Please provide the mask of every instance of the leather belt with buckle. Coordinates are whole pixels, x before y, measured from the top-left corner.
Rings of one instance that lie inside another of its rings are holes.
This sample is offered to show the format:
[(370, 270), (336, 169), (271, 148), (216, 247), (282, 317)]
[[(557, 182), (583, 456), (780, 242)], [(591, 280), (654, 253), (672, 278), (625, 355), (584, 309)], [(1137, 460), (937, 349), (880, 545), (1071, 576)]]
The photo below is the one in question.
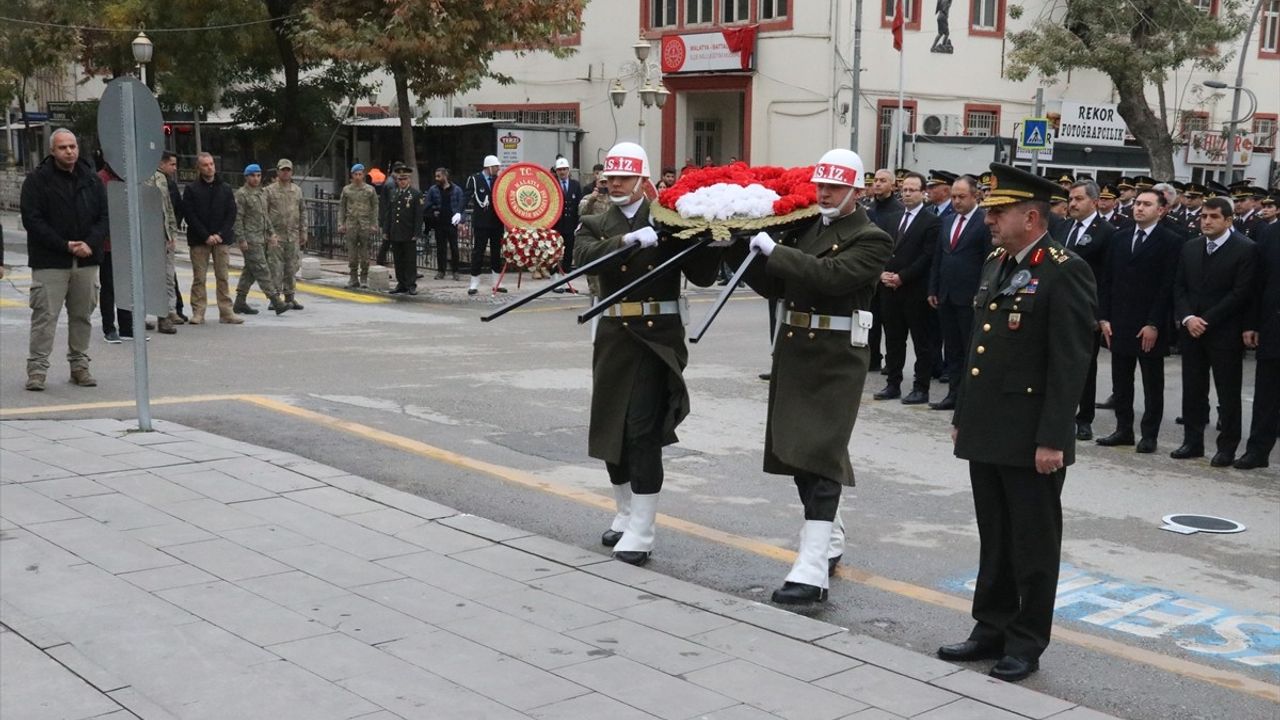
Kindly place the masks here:
[(784, 315), (783, 322), (789, 325), (803, 328), (842, 331), (850, 331), (852, 327), (852, 321), (850, 317), (825, 315), (791, 311), (787, 311)]
[(624, 318), (635, 317), (679, 314), (679, 302), (674, 300), (667, 301), (629, 302), (616, 303), (607, 308), (603, 313), (604, 317)]

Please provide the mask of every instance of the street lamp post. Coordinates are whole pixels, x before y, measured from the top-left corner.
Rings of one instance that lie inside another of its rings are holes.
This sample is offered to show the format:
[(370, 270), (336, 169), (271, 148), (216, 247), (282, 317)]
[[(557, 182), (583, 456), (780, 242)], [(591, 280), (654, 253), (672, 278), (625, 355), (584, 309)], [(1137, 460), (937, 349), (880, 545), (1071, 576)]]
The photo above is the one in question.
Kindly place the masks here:
[(147, 85), (146, 72), (146, 65), (152, 60), (153, 52), (153, 44), (146, 34), (140, 31), (131, 44), (132, 54), (139, 71), (139, 77), (143, 84)]
[[(1240, 84), (1230, 85), (1220, 81), (1210, 80), (1202, 82), (1204, 86), (1215, 89), (1233, 89), (1233, 95), (1232, 114), (1228, 124), (1224, 163), (1224, 184), (1230, 185), (1234, 179), (1234, 159), (1235, 141), (1238, 125), (1248, 121), (1255, 115), (1258, 104), (1256, 94)], [(1250, 98), (1251, 107), (1248, 113), (1243, 117), (1238, 117), (1240, 102), (1240, 96), (1243, 91)]]
[[(670, 94), (658, 78), (658, 67), (647, 62), (651, 48), (647, 41), (642, 38), (632, 46), (636, 60), (635, 67), (624, 67), (624, 73), (628, 76), (635, 76), (637, 80), (636, 92), (642, 103), (638, 122), (639, 144), (644, 148), (645, 140), (645, 109), (655, 106), (663, 109)], [(609, 90), (610, 98), (616, 108), (622, 109), (629, 92), (622, 82), (622, 78), (617, 78)]]

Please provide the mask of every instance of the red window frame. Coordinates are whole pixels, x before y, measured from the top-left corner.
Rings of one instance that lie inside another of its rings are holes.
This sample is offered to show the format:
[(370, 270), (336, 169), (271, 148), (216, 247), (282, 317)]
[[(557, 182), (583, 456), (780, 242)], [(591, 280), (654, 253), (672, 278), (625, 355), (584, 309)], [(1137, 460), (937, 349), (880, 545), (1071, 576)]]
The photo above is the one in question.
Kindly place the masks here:
[[(652, 3), (664, 0), (640, 0), (640, 27), (644, 38), (652, 40), (670, 34), (685, 34), (713, 32), (719, 27), (724, 26), (722, 0), (714, 0), (712, 9), (713, 17), (711, 23), (704, 22), (692, 25), (686, 25), (686, 0), (678, 0), (676, 10), (676, 24), (655, 28), (650, 25)], [(783, 18), (760, 22), (760, 0), (751, 0), (749, 7), (749, 19), (744, 21), (735, 21), (727, 26), (734, 27), (758, 23), (758, 32), (788, 31), (794, 28), (794, 15), (797, 10), (797, 0), (788, 0), (788, 15)], [(917, 22), (908, 25), (909, 29), (920, 30), (919, 13), (917, 11)], [(918, 10), (923, 0), (903, 0), (914, 2)]]
[[(1268, 7), (1264, 6), (1259, 19), (1258, 59), (1267, 59), (1280, 60), (1280, 38), (1278, 38), (1276, 48), (1272, 50), (1266, 50), (1263, 45), (1265, 37), (1264, 32), (1266, 28), (1267, 15), (1269, 11)], [(1277, 5), (1277, 11), (1280, 12), (1280, 0), (1270, 0), (1270, 3)], [(1280, 16), (1275, 22), (1280, 23)]]
[(963, 120), (964, 134), (968, 137), (969, 129), (969, 112), (988, 112), (995, 114), (995, 125), (991, 137), (999, 137), (1001, 133), (1002, 110), (1000, 105), (993, 104), (971, 103), (965, 103), (963, 110)]
[(977, 37), (1005, 37), (1005, 20), (1007, 9), (1007, 0), (997, 0), (996, 17), (996, 25), (994, 29), (978, 28), (973, 25), (973, 19), (975, 7), (980, 0), (970, 0), (968, 16), (966, 22), (968, 26), (970, 36)]
[[(1268, 119), (1272, 121), (1273, 127), (1277, 128), (1275, 133), (1272, 136), (1271, 145), (1261, 145), (1255, 146), (1255, 149), (1269, 149), (1274, 150), (1278, 141), (1280, 141), (1280, 114), (1274, 113), (1255, 113), (1252, 119), (1254, 121), (1261, 119)], [(1255, 125), (1251, 123), (1250, 128), (1250, 134), (1257, 133), (1254, 129)]]
[[(1186, 119), (1192, 117), (1203, 118), (1207, 121), (1210, 117), (1208, 111), (1198, 110), (1188, 110), (1183, 111), (1179, 119), (1179, 137), (1186, 139), (1188, 132), (1186, 128)], [(1204, 130), (1208, 130), (1210, 125), (1206, 122)]]
[[(904, 30), (917, 31), (921, 30), (922, 24), (922, 0), (903, 0), (905, 6), (909, 4), (913, 10), (912, 14), (914, 20), (904, 23)], [(892, 28), (893, 20), (893, 16), (884, 16), (882, 12), (879, 25), (883, 28)], [(886, 0), (879, 0), (882, 3)], [(893, 4), (896, 6), (896, 0)]]

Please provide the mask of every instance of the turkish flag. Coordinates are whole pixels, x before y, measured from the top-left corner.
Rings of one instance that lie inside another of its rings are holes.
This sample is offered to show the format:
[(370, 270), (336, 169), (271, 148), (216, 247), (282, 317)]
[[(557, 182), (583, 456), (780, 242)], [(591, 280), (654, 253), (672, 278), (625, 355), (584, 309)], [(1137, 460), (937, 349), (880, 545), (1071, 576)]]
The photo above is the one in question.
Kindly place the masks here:
[(903, 0), (896, 0), (894, 19), (892, 23), (893, 45), (895, 50), (901, 52), (903, 43), (904, 11)]
[(755, 42), (758, 26), (754, 24), (737, 28), (722, 28), (722, 35), (730, 52), (740, 52), (741, 69), (749, 69), (751, 57), (754, 51)]

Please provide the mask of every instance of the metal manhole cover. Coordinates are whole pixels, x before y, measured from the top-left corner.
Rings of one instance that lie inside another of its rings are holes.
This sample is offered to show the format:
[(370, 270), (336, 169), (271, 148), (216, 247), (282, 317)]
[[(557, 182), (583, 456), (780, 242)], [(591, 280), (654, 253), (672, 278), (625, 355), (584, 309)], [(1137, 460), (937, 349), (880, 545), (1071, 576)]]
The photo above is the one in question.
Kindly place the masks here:
[(1208, 515), (1176, 513), (1164, 516), (1162, 520), (1164, 524), (1161, 529), (1182, 534), (1194, 534), (1200, 532), (1218, 534), (1227, 534), (1243, 532), (1247, 528), (1243, 524), (1233, 520)]

